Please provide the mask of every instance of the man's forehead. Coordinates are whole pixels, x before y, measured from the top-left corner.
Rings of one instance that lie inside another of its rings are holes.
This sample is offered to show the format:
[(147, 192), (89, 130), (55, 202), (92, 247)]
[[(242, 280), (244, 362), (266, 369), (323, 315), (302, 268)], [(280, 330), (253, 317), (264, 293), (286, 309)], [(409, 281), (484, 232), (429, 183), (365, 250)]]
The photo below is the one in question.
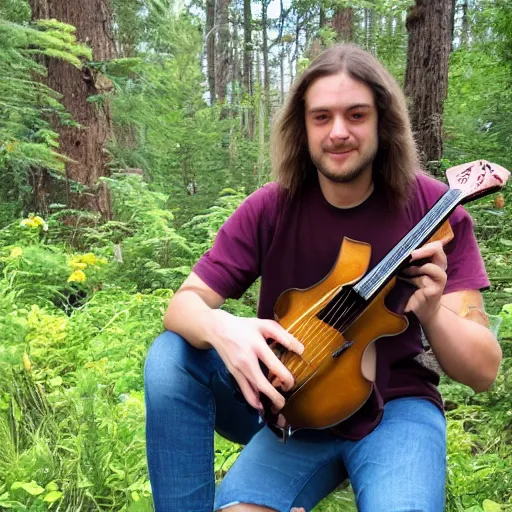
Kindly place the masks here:
[(372, 90), (368, 85), (361, 81), (355, 79), (345, 73), (339, 73), (337, 74), (320, 77), (313, 81), (306, 91), (304, 98), (307, 111), (311, 110), (328, 109), (334, 107), (352, 108), (359, 107), (371, 108), (375, 106), (374, 95)]

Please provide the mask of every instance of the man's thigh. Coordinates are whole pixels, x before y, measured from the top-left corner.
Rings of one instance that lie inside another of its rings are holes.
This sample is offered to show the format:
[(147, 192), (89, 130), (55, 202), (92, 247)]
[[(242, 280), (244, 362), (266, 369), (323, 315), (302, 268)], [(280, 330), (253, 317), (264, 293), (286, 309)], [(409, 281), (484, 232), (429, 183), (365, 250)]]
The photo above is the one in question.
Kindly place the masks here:
[(257, 433), (244, 449), (217, 489), (215, 501), (215, 511), (240, 503), (245, 503), (263, 506), (281, 512), (289, 512), (292, 506), (303, 507), (308, 511), (324, 497), (337, 487), (347, 476), (341, 460), (341, 440), (328, 431), (320, 431), (298, 432), (284, 444), (266, 427)]
[(358, 442), (345, 441), (343, 456), (356, 497), (358, 509), (362, 512), (443, 512), (444, 502), (446, 467), (446, 424), (443, 414), (434, 404), (426, 400), (417, 398), (400, 398), (386, 404), (382, 422), (374, 431)]

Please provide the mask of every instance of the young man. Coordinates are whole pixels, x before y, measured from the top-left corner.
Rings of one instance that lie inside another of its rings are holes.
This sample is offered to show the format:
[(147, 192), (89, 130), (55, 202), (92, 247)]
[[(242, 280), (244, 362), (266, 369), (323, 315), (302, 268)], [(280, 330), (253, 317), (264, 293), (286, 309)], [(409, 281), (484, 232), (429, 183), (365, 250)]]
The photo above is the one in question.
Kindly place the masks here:
[[(147, 447), (150, 476), (157, 512), (258, 511), (274, 510), (286, 512), (298, 506), (309, 510), (349, 475), (361, 512), (425, 511), (443, 511), (445, 471), (445, 425), (437, 375), (421, 364), (420, 324), (443, 370), (454, 379), (483, 392), (493, 383), (501, 360), (500, 347), (486, 326), (480, 289), (489, 285), (472, 229), (471, 218), (459, 207), (450, 219), (455, 238), (443, 248), (440, 242), (429, 243), (414, 252), (413, 259), (423, 261), (409, 269), (409, 282), (417, 287), (404, 306), (411, 324), (403, 334), (375, 341), (377, 367), (374, 390), (364, 407), (333, 429), (297, 431), (284, 445), (259, 419), (264, 394), (279, 411), (286, 400), (261, 372), (260, 361), (275, 375), (275, 381), (285, 390), (291, 389), (295, 379), (267, 345), (268, 338), (301, 355), (304, 346), (274, 320), (273, 307), (280, 294), (289, 288), (309, 288), (324, 278), (334, 265), (343, 236), (372, 245), (372, 268), (416, 225), (447, 187), (418, 172), (416, 152), (402, 92), (391, 76), (373, 56), (351, 45), (333, 46), (316, 59), (295, 84), (273, 132), (273, 161), (276, 180), (253, 193), (221, 228), (212, 249), (204, 255), (172, 299), (163, 321), (168, 331), (159, 337), (149, 351), (145, 371), (147, 414)], [(215, 493), (213, 469), (213, 428), (223, 436), (246, 445)], [(239, 318), (219, 309), (226, 298), (238, 298), (260, 275), (262, 279), (257, 318)], [(404, 296), (409, 285), (400, 280), (394, 290)], [(237, 397), (233, 377), (246, 400)]]

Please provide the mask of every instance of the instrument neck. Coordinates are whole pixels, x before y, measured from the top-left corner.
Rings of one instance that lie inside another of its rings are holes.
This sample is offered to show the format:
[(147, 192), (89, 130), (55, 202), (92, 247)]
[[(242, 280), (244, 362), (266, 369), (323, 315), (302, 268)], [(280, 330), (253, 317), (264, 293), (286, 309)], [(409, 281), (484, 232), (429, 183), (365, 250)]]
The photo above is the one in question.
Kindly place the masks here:
[(407, 234), (400, 241), (383, 260), (379, 263), (362, 279), (352, 288), (366, 301), (371, 301), (380, 291), (409, 261), (412, 252), (423, 245), (432, 236), (451, 214), (460, 203), (464, 193), (458, 189), (450, 189), (443, 195), (421, 221)]

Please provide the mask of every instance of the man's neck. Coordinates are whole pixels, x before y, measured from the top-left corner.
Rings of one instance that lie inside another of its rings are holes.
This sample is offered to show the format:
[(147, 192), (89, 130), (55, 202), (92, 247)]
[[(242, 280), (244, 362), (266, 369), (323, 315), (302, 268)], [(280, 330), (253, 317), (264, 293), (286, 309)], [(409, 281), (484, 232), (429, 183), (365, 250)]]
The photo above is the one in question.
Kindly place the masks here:
[(327, 179), (319, 172), (319, 182), (321, 190), (326, 200), (333, 206), (343, 209), (353, 208), (363, 203), (373, 192), (374, 186), (371, 173), (364, 175), (353, 181), (346, 183), (335, 183)]

